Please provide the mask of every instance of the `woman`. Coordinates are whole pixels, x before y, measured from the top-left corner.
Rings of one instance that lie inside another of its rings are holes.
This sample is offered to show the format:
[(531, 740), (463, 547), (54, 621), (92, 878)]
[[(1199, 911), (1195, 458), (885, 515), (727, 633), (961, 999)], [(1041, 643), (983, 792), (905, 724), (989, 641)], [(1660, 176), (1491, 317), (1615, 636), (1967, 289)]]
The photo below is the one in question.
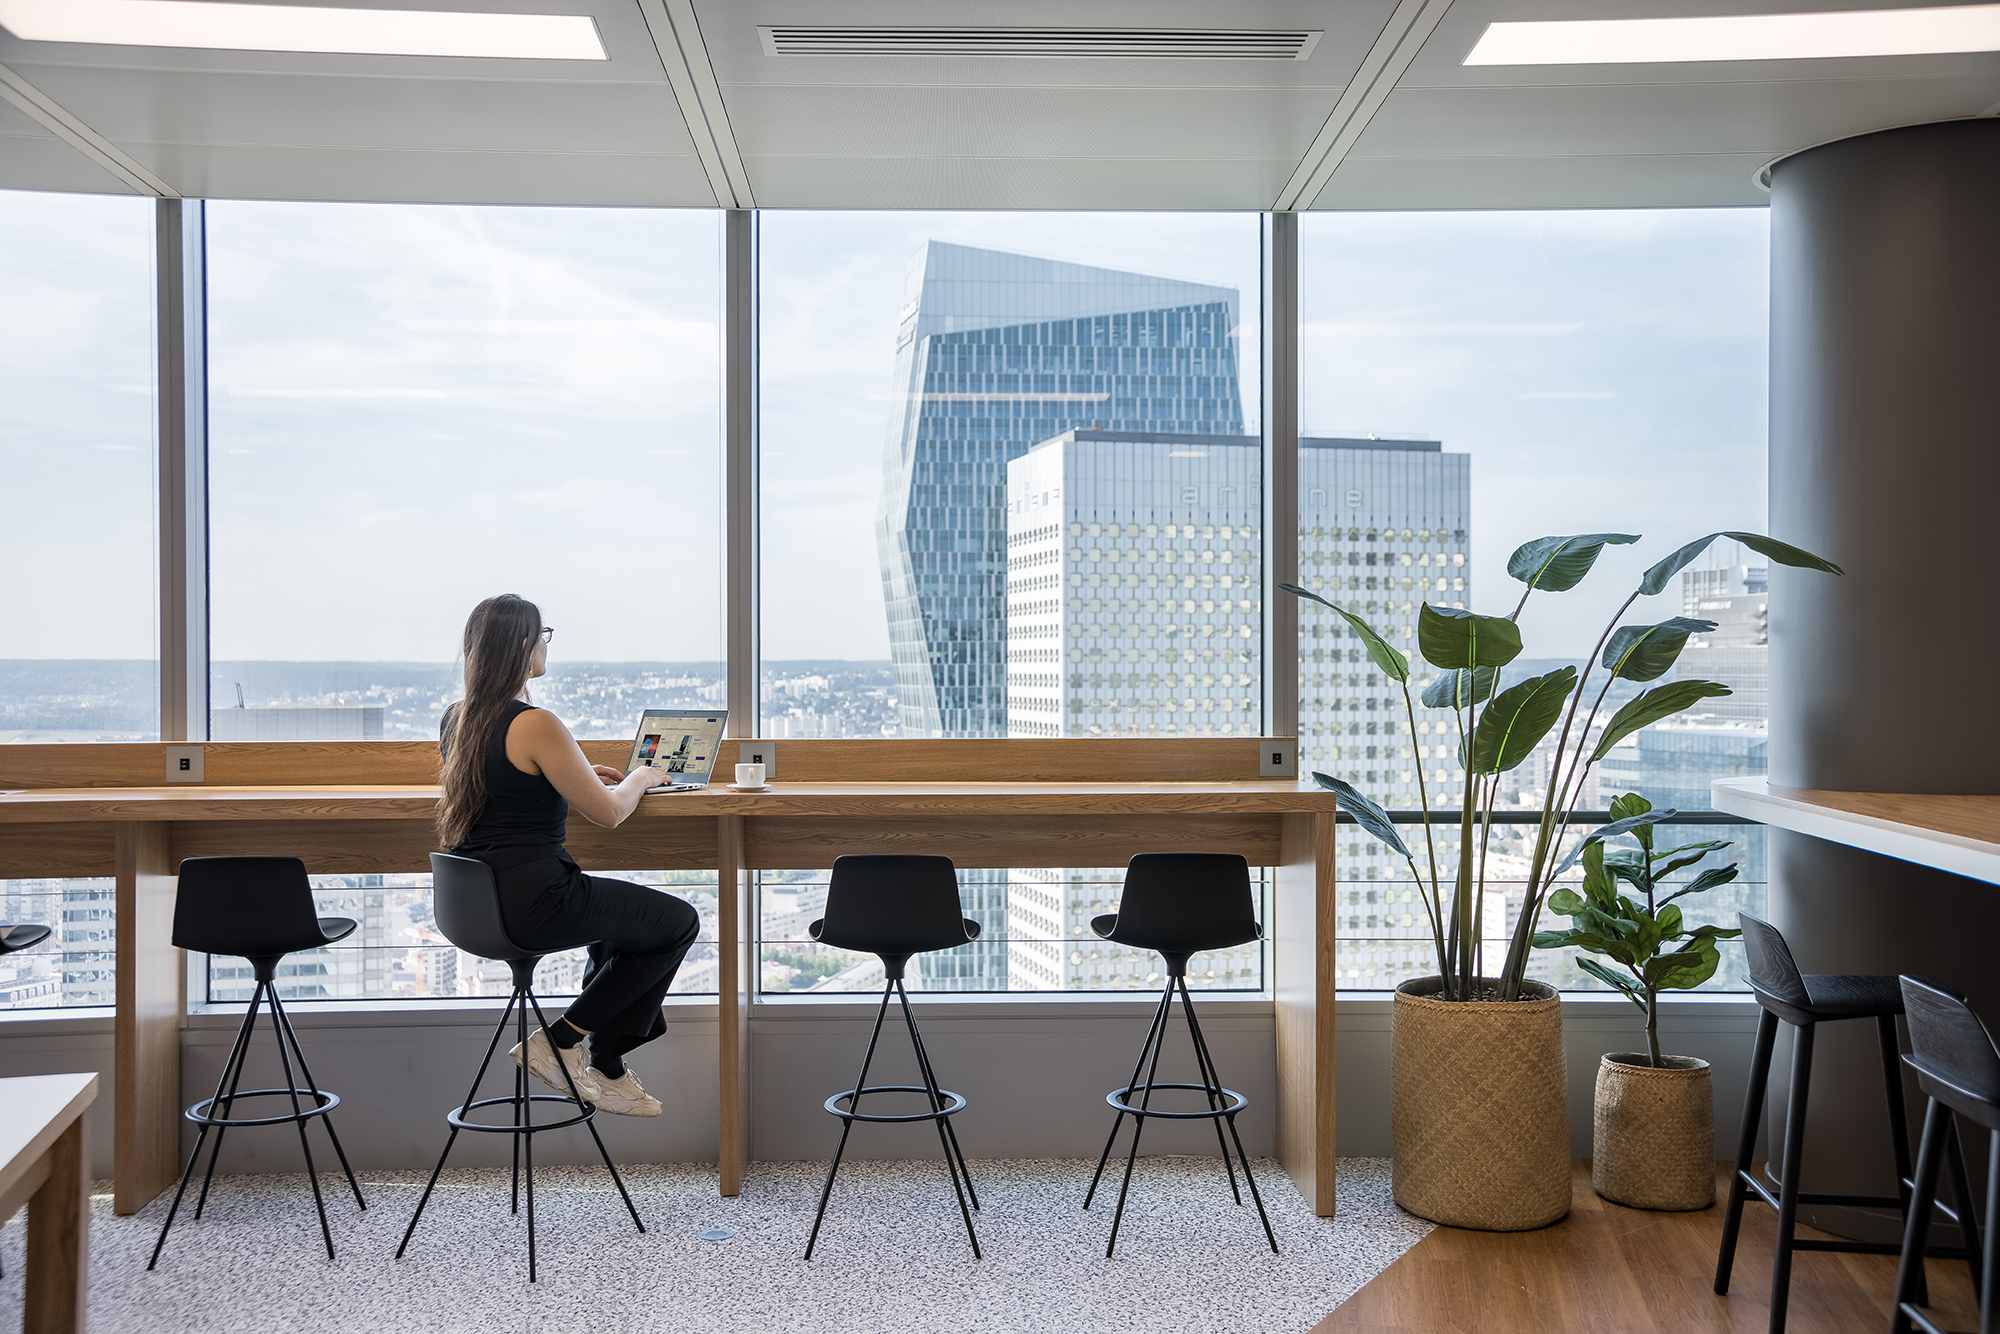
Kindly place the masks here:
[(625, 1054), (665, 1033), (661, 1003), (700, 926), (697, 912), (679, 897), (632, 883), (582, 873), (563, 846), (570, 808), (595, 824), (613, 828), (631, 814), (658, 771), (643, 765), (630, 775), (590, 762), (559, 719), (529, 703), (527, 681), (545, 674), (549, 630), (534, 604), (508, 593), (480, 602), (466, 624), (463, 645), (465, 699), (448, 707), (441, 724), (442, 790), (438, 819), (441, 842), (453, 854), (480, 859), (493, 869), (506, 931), (522, 948), (552, 952), (588, 945), (590, 959), (581, 993), (563, 1017), (511, 1053), (547, 1085), (566, 1094), (563, 1066), (581, 1094), (605, 1112), (656, 1117), (662, 1108), (624, 1064)]

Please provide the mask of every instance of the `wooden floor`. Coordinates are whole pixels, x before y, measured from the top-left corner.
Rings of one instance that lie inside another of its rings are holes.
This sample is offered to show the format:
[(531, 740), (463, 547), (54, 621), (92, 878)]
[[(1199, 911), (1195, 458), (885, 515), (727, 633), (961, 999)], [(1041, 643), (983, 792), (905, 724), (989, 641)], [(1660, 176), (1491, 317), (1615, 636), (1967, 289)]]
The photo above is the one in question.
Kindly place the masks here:
[[(1747, 1207), (1729, 1296), (1712, 1292), (1728, 1174), (1726, 1164), (1718, 1167), (1718, 1204), (1696, 1213), (1657, 1213), (1628, 1209), (1602, 1200), (1593, 1192), (1587, 1162), (1578, 1164), (1572, 1212), (1566, 1219), (1540, 1232), (1492, 1233), (1439, 1227), (1314, 1328), (1313, 1334), (1630, 1334), (1760, 1334), (1768, 1328), (1768, 1299), (1775, 1212), (1753, 1201)], [(1896, 1257), (1795, 1252), (1787, 1334), (1885, 1334)], [(1977, 1329), (1977, 1312), (1966, 1267), (1962, 1261), (1931, 1261), (1929, 1271), (1933, 1313), (1947, 1329)], [(1824, 1236), (1803, 1228), (1800, 1236)]]

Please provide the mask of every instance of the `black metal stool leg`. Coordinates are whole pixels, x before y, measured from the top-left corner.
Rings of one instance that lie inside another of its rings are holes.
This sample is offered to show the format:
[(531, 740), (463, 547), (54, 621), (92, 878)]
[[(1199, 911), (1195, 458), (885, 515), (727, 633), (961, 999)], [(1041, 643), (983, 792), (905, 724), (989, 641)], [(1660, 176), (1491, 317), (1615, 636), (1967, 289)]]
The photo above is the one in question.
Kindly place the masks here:
[[(810, 1261), (833, 1185), (853, 1123), (852, 1118), (842, 1117), (843, 1127), (822, 1192), (804, 1258)], [(856, 1092), (848, 1107), (850, 1111), (856, 1110), (861, 1093), (866, 1086), (866, 1075), (874, 1055), (894, 983), (886, 984), (855, 1087)]]
[[(500, 1040), (505, 1033), (519, 995), (518, 990), (510, 994), (508, 1004), (495, 1028), (493, 1036), (461, 1107), (460, 1114), (464, 1114), (474, 1099)], [(455, 1126), (448, 1136), (447, 1143), (439, 1158), (395, 1255), (395, 1259), (401, 1259), (427, 1204), (455, 1141), (458, 1131)]]
[[(1161, 1000), (1154, 1013), (1152, 1022), (1126, 1087), (1135, 1087), (1156, 1039), (1160, 1038), (1165, 1016), (1171, 1004), (1171, 989), (1162, 992)], [(1122, 1108), (1117, 1111), (1112, 1128), (1082, 1207), (1087, 1211), (1090, 1207), (1118, 1132), (1122, 1125), (1126, 1113)]]
[[(521, 1134), (512, 1135), (510, 1212), (518, 1216), (520, 1209), (521, 1179)], [(512, 1124), (518, 1128), (521, 1124), (521, 1103), (530, 1093), (526, 1066), (524, 1061), (515, 1071), (512, 1114)]]
[[(1205, 1096), (1211, 1110), (1217, 1110), (1222, 1103), (1219, 1095), (1221, 1081), (1198, 1024), (1190, 994), (1183, 976), (1180, 980), (1181, 998), (1204, 1087)], [(1235, 1202), (1239, 1207), (1242, 1201), (1220, 1117), (1211, 1118)], [(1244, 1172), (1248, 1174), (1247, 1159)]]
[(1761, 1010), (1746, 1094), (1738, 1152), (1729, 1193), (1714, 1285), (1716, 1294), (1727, 1294), (1748, 1188), (1747, 1175), (1752, 1169), (1754, 1149), (1764, 1107), (1778, 1021), (1777, 1016), (1768, 1010)]
[[(255, 989), (235, 1046), (232, 1050), (233, 1075), (229, 1066), (225, 1067), (224, 1076), (229, 1085), (226, 1095), (218, 1086), (218, 1101), (210, 1101), (210, 1116), (219, 1115), (226, 1119), (231, 1115), (244, 1068), (247, 1063), (247, 1052), (261, 1004), (269, 984), (260, 981)], [(205, 1208), (227, 1125), (217, 1125), (202, 1188), (197, 1200), (194, 1216), (199, 1221)], [(208, 1127), (204, 1126), (202, 1134), (205, 1138)]]
[[(274, 990), (271, 997), (274, 1012), (283, 1025), (284, 1031), (308, 1088), (318, 1103), (320, 1090), (307, 1064), (306, 1057), (287, 1014)], [(366, 1204), (331, 1121), (330, 1114), (322, 1114), (318, 1119), (323, 1123), (360, 1209), (366, 1210)]]
[[(1163, 1003), (1163, 1020), (1158, 1040), (1155, 1044), (1140, 1109), (1134, 1112), (1135, 1127), (1114, 1219), (1114, 1224), (1107, 1247), (1107, 1259), (1112, 1258), (1127, 1199), (1138, 1146), (1157, 1073), (1160, 1056), (1164, 1048), (1165, 1028)], [(1173, 986), (1171, 978), (1164, 993), (1164, 1002), (1170, 1002)]]
[(329, 1260), (336, 1258), (315, 1165), (310, 1151), (306, 1121), (299, 1102), (290, 1056), (286, 1050), (285, 1033), (276, 1009), (277, 998), (274, 986), (272, 992), (273, 1008), (271, 1016), (271, 1024), (278, 1046), (287, 1088), (300, 1137), (307, 1173), (312, 1189)]
[[(946, 1123), (948, 1118), (943, 1112), (944, 1104), (936, 1082), (922, 1053), (916, 1022), (901, 980), (897, 979), (894, 983), (918, 1059), (926, 1080), (926, 1088), (938, 1128), (945, 1161), (976, 1258), (983, 1258), (967, 1206), (965, 1189), (961, 1189), (958, 1168), (954, 1161), (952, 1140), (948, 1137)], [(970, 1186), (968, 1173), (966, 1188)]]
[[(520, 1104), (522, 1133), (515, 1137), (523, 1142), (523, 1151), (526, 1169), (526, 1189), (529, 1274), (528, 1281), (532, 1284), (537, 1281), (537, 1257), (533, 1171), (533, 1144), (532, 1099), (525, 1096)], [(520, 1007), (518, 1025), (518, 1038), (523, 1054), (523, 1066), (526, 1065), (528, 1030), (528, 1007), (525, 1003)], [(561, 1054), (556, 1052), (558, 1065), (563, 1066)]]
[[(211, 1128), (205, 1123), (198, 1134), (197, 1141), (182, 1174), (168, 1215), (163, 1225), (147, 1267), (149, 1271), (155, 1267)], [(230, 1083), (232, 1072), (240, 1073), (240, 1063), (244, 1056), (250, 1027), (254, 1021), (254, 1014), (246, 1013), (245, 1023), (240, 1026), (236, 1041), (220, 1075), (215, 1094), (210, 1101), (211, 1114)], [(253, 995), (253, 1003), (263, 990), (261, 981)], [(210, 1176), (213, 1171), (213, 1158), (211, 1158)]]
[(1983, 1281), (1979, 1232), (1978, 1207), (1972, 1188), (1956, 1115), (1948, 1115), (1950, 1133), (1947, 1140), (1947, 1157), (1953, 1176), (1953, 1192), (1958, 1203), (1957, 1218), (1975, 1297), (1983, 1296)]
[(2000, 1286), (1992, 1281), (1994, 1275), (2000, 1271), (2000, 1130), (1994, 1130), (1989, 1137), (1988, 1175), (1982, 1269), (1986, 1279), (1980, 1290), (1980, 1313), (1979, 1334), (2000, 1334), (2000, 1300), (1996, 1300), (1994, 1289)]
[(1927, 1106), (1894, 1294), (1892, 1298), (1891, 1334), (1904, 1334), (1911, 1326), (1907, 1308), (1919, 1302), (1919, 1287), (1925, 1262), (1936, 1184), (1950, 1131), (1951, 1113), (1933, 1098)]
[[(941, 1111), (944, 1106), (940, 1083), (935, 1075), (920, 1033), (911, 1014), (906, 991), (899, 981), (898, 987), (906, 1017), (909, 1023), (913, 1045), (920, 1070), (930, 1094), (934, 1111)], [(946, 1141), (947, 1155), (956, 1157), (958, 1172), (963, 1178), (966, 1192), (970, 1197), (972, 1210), (980, 1210), (980, 1204), (970, 1176), (969, 1169), (949, 1117), (940, 1115), (938, 1119), (942, 1138)]]
[[(643, 1234), (646, 1230), (622, 1178), (609, 1156), (592, 1119), (585, 1124), (614, 1183), (617, 1187), (639, 1232)], [(553, 1043), (545, 1016), (534, 993), (527, 991), (527, 1002), (533, 1006), (538, 1025), (545, 1036)], [(563, 1066), (565, 1083), (581, 1111), (586, 1104), (568, 1069)]]
[(1786, 1321), (1803, 1148), (1815, 1031), (1815, 1024), (1796, 1025), (1792, 1083), (1789, 1094), (1771, 1295), (1770, 1334), (1783, 1334)]

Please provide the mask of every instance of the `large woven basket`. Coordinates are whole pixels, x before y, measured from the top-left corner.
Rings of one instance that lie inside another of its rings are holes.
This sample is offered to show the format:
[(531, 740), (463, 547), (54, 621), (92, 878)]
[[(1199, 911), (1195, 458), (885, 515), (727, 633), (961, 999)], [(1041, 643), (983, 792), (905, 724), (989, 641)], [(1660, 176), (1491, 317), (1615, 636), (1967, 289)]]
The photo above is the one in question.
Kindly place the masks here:
[(1640, 1209), (1681, 1211), (1708, 1208), (1715, 1199), (1714, 1125), (1711, 1074), (1708, 1063), (1695, 1058), (1665, 1057), (1667, 1068), (1651, 1068), (1644, 1055), (1620, 1053), (1603, 1055), (1595, 1086), (1593, 1186), (1606, 1199)]
[(1540, 1228), (1563, 1218), (1571, 1206), (1571, 1165), (1560, 1000), (1553, 988), (1530, 980), (1522, 984), (1524, 999), (1512, 1002), (1446, 1002), (1435, 998), (1441, 983), (1436, 976), (1404, 982), (1394, 996), (1392, 1085), (1393, 1191), (1396, 1203), (1409, 1212), (1445, 1225), (1497, 1232)]

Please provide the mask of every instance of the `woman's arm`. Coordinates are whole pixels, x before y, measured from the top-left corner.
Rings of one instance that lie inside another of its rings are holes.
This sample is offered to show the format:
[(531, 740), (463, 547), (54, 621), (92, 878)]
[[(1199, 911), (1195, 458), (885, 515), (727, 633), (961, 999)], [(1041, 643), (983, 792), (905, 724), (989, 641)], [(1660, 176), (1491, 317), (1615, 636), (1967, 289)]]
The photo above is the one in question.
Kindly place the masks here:
[(602, 766), (592, 766), (564, 725), (549, 711), (537, 708), (521, 712), (510, 725), (505, 742), (508, 761), (521, 771), (545, 776), (576, 812), (592, 823), (608, 828), (615, 827), (632, 813), (646, 789), (661, 780), (656, 771), (643, 766), (615, 782)]

